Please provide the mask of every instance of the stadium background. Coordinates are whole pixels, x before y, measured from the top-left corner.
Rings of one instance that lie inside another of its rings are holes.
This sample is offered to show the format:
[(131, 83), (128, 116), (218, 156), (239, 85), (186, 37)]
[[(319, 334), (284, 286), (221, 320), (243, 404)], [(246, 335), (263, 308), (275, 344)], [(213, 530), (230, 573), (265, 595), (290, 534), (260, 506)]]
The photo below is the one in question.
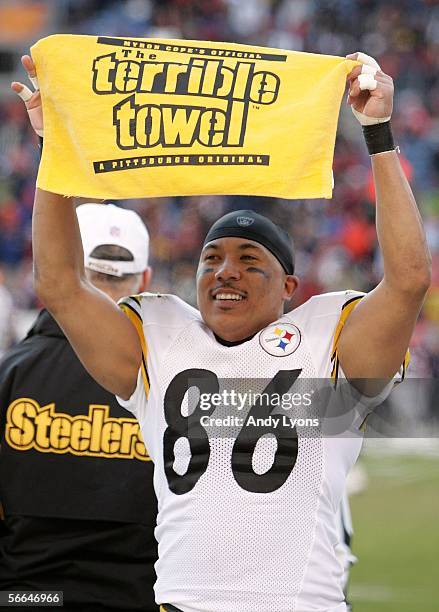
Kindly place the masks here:
[[(105, 34), (118, 36), (184, 38), (241, 42), (311, 52), (341, 55), (360, 50), (373, 55), (394, 79), (396, 89), (395, 108), (392, 121), (403, 164), (413, 188), (423, 216), (433, 260), (433, 282), (412, 341), (412, 377), (439, 378), (439, 126), (439, 4), (434, 0), (206, 0), (61, 0), (17, 1), (0, 0), (0, 353), (22, 336), (39, 305), (32, 288), (31, 215), (39, 153), (23, 104), (10, 93), (9, 81), (23, 78), (19, 59), (34, 41), (51, 33)], [(301, 285), (292, 305), (296, 306), (315, 293), (350, 288), (367, 291), (377, 284), (383, 271), (374, 226), (374, 197), (368, 156), (359, 127), (344, 104), (340, 116), (334, 163), (335, 185), (333, 201), (297, 201), (219, 196), (131, 200), (120, 203), (137, 211), (149, 227), (154, 274), (152, 290), (170, 291), (194, 303), (194, 274), (199, 246), (211, 222), (226, 211), (246, 207), (266, 213), (294, 236)], [(355, 536), (352, 544), (360, 562), (352, 573), (352, 597), (356, 611), (410, 612), (439, 610), (439, 585), (437, 579), (439, 548), (439, 445), (432, 433), (438, 430), (436, 394), (426, 392), (424, 401), (405, 407), (418, 436), (425, 435), (428, 439), (369, 441), (362, 458), (363, 470), (352, 479)]]

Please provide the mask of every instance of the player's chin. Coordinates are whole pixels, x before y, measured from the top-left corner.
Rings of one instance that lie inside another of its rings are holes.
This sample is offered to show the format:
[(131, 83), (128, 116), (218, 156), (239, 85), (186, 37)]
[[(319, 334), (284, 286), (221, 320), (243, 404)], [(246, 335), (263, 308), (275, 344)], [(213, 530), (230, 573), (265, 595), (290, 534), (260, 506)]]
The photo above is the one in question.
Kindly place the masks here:
[(209, 328), (219, 337), (229, 341), (239, 341), (252, 335), (252, 331), (253, 327), (251, 323), (251, 318), (249, 312), (240, 312), (238, 308), (232, 309), (226, 310), (218, 310), (215, 312), (211, 312), (206, 322)]
[(249, 319), (252, 307), (248, 299), (232, 301), (221, 301), (211, 298), (199, 302), (199, 307), (203, 318), (207, 325), (217, 333), (216, 328), (220, 327), (222, 330), (225, 324), (227, 331), (233, 320), (233, 326), (240, 325)]
[(248, 320), (250, 318), (251, 308), (247, 300), (226, 303), (213, 300), (208, 304), (203, 316), (205, 320), (212, 329), (221, 328), (222, 331), (230, 331), (230, 326), (241, 328)]

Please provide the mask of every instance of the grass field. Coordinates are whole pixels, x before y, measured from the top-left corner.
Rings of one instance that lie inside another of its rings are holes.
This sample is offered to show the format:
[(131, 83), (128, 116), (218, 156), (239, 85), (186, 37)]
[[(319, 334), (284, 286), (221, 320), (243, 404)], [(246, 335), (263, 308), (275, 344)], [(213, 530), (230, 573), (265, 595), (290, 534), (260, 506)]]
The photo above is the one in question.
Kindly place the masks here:
[(354, 606), (354, 612), (439, 612), (439, 455), (402, 454), (392, 455), (368, 453), (362, 457), (361, 462), (367, 473), (369, 482), (367, 490), (350, 498), (355, 532), (353, 543), (353, 552), (360, 560), (351, 573), (350, 598)]

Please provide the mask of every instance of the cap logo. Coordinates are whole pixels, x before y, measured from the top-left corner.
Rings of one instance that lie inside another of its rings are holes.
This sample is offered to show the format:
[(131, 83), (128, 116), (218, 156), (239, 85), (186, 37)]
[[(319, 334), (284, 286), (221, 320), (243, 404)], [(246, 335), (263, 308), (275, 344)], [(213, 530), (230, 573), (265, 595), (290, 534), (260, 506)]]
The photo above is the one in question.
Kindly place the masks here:
[(294, 324), (279, 322), (268, 327), (261, 331), (259, 338), (260, 345), (264, 351), (273, 356), (280, 357), (284, 357), (289, 355), (296, 351), (300, 344), (301, 340), (301, 332)]
[(120, 233), (120, 228), (116, 226), (112, 226), (110, 229), (110, 235), (114, 237), (120, 237), (121, 231)]
[(246, 227), (252, 225), (254, 222), (254, 218), (242, 216), (238, 217), (237, 218), (237, 222), (239, 226)]
[(123, 274), (118, 268), (112, 265), (112, 263), (102, 260), (98, 260), (94, 259), (93, 261), (89, 259), (86, 263), (86, 267), (92, 270), (105, 274), (121, 277)]

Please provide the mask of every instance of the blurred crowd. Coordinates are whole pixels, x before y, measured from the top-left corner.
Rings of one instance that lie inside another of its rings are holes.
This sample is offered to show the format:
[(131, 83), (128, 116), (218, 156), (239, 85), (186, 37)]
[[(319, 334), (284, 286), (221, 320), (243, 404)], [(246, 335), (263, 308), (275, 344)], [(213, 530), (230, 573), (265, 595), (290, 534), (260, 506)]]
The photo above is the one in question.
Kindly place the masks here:
[[(199, 0), (64, 0), (51, 32), (181, 38), (232, 41), (310, 52), (341, 55), (361, 50), (375, 57), (385, 71), (393, 77), (397, 94), (392, 122), (404, 169), (410, 180), (423, 215), (434, 262), (434, 280), (412, 342), (413, 360), (418, 377), (439, 377), (439, 100), (439, 7), (435, 1), (407, 0)], [(150, 230), (153, 272), (153, 289), (173, 292), (194, 303), (195, 295), (194, 273), (200, 245), (211, 222), (230, 209), (251, 208), (267, 214), (293, 235), (297, 254), (297, 272), (302, 282), (292, 305), (297, 306), (315, 293), (350, 288), (368, 291), (381, 279), (382, 269), (374, 225), (374, 195), (369, 160), (359, 125), (343, 103), (337, 139), (334, 164), (335, 186), (333, 200), (290, 201), (261, 198), (215, 196), (132, 200), (120, 204), (138, 210)], [(21, 102), (3, 92), (0, 104), (0, 351), (13, 341), (13, 323), (8, 319), (7, 309), (24, 310), (38, 307), (31, 280), (31, 214), (39, 151)]]

